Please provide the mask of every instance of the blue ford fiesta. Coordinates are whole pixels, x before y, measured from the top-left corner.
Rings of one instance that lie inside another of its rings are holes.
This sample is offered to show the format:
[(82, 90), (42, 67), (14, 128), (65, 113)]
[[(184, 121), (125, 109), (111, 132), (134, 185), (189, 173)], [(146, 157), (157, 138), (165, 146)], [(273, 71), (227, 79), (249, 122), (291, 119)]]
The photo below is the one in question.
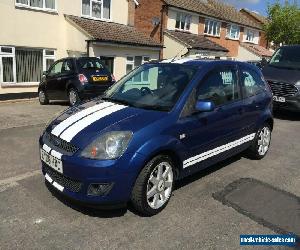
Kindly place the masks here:
[(181, 60), (173, 62), (145, 64), (130, 73), (110, 88), (101, 98), (70, 108), (48, 125), (40, 139), (40, 151), (43, 173), (47, 182), (66, 196), (89, 205), (109, 206), (126, 204), (129, 200), (141, 214), (150, 216), (158, 213), (165, 208), (172, 194), (175, 181), (241, 152), (246, 151), (253, 159), (261, 159), (267, 154), (270, 144), (273, 126), (272, 109), (272, 94), (260, 71), (254, 66), (245, 63), (229, 61), (213, 61)]

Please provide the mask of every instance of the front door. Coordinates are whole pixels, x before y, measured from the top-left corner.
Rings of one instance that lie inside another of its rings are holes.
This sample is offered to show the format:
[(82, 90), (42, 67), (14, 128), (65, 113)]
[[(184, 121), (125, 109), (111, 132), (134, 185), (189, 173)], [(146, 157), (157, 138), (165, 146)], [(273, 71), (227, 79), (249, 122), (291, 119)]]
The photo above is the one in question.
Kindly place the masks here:
[(218, 157), (223, 156), (237, 145), (239, 140), (243, 141), (241, 130), (242, 132), (244, 124), (242, 123), (243, 115), (241, 93), (238, 81), (238, 71), (236, 67), (232, 66), (226, 67), (218, 67), (209, 73), (204, 78), (193, 92), (191, 98), (195, 100), (208, 100), (213, 101), (216, 107), (213, 112), (192, 113), (184, 117), (179, 120), (180, 131), (185, 137), (182, 141), (189, 150), (189, 154), (184, 161), (183, 166), (187, 173), (192, 172), (207, 166), (216, 161)]

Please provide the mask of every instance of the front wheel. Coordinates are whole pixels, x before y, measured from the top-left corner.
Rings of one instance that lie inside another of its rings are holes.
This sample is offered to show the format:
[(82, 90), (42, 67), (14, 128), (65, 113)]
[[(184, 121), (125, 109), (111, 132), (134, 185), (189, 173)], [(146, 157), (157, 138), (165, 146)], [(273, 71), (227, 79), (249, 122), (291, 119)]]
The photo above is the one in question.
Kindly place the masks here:
[(264, 124), (259, 130), (252, 144), (247, 151), (249, 157), (253, 159), (261, 159), (265, 157), (269, 149), (271, 141), (271, 135), (272, 131), (270, 125), (268, 124)]
[(172, 194), (174, 183), (173, 164), (171, 160), (168, 156), (161, 155), (152, 159), (144, 168), (139, 175), (137, 179), (132, 192), (131, 201), (136, 210), (143, 215), (148, 216), (152, 216), (162, 211), (167, 205), (169, 201)]
[(71, 88), (68, 93), (69, 98), (69, 102), (70, 106), (73, 106), (79, 103), (80, 101), (80, 99), (78, 93), (75, 89)]

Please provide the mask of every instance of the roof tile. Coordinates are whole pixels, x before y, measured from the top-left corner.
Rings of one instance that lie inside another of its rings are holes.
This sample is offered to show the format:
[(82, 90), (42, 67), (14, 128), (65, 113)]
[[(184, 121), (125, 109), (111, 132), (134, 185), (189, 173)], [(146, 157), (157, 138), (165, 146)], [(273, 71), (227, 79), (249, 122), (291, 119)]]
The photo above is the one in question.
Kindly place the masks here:
[(228, 52), (228, 49), (225, 48), (210, 40), (203, 35), (198, 35), (180, 31), (176, 31), (167, 30), (165, 33), (187, 45), (189, 47), (193, 49), (210, 50), (217, 51)]
[(228, 4), (222, 3), (217, 0), (164, 0), (168, 5), (189, 11), (195, 12), (204, 15), (212, 17), (229, 22), (231, 22), (246, 26), (255, 28), (260, 29), (262, 28), (260, 24), (251, 20), (251, 19), (241, 13), (234, 7)]
[(163, 47), (163, 45), (153, 39), (142, 32), (141, 32), (130, 26), (109, 22), (95, 20), (74, 16), (69, 15), (65, 15), (67, 19), (74, 23), (90, 35), (92, 39), (104, 42), (109, 42), (125, 44), (140, 46), (155, 47)]

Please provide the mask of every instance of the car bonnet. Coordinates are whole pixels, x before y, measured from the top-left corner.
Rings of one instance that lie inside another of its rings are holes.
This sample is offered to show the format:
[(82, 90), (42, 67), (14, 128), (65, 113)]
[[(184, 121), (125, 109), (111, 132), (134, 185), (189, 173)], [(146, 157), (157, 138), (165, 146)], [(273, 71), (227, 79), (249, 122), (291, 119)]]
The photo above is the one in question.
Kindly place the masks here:
[(135, 108), (104, 101), (93, 101), (77, 106), (76, 106), (67, 110), (50, 124), (47, 129), (47, 132), (56, 136), (81, 148), (83, 148), (102, 133), (108, 131), (130, 131), (135, 132), (167, 115), (167, 112), (162, 112)]

